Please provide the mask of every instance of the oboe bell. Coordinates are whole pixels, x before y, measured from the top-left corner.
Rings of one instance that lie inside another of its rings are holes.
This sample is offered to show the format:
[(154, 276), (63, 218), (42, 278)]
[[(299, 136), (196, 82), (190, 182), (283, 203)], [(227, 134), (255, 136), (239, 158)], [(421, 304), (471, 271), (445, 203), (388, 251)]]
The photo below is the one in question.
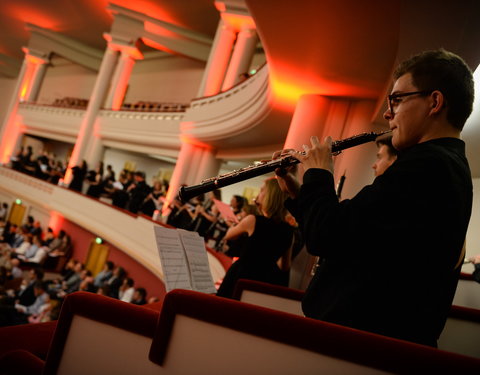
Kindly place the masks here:
[[(181, 201), (185, 202), (198, 195), (258, 176), (274, 171), (278, 168), (282, 169), (300, 163), (297, 159), (289, 155), (283, 157), (249, 166), (221, 175), (204, 180), (199, 184), (186, 187), (181, 187), (178, 194)], [(376, 140), (378, 137), (391, 132), (390, 130), (378, 133), (372, 132), (368, 133), (364, 133), (341, 140), (332, 143), (332, 154), (337, 154), (343, 150), (359, 145)]]

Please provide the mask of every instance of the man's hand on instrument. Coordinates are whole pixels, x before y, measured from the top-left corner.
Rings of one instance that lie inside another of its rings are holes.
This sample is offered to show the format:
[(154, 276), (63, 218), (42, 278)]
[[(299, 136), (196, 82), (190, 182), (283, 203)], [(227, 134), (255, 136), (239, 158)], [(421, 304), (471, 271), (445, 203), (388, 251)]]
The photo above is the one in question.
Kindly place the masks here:
[(300, 152), (296, 151), (290, 151), (290, 155), (294, 157), (299, 160), (302, 164), (304, 168), (305, 172), (311, 168), (315, 168), (324, 169), (330, 171), (333, 175), (333, 161), (331, 149), (332, 147), (332, 140), (330, 136), (326, 137), (321, 144), (316, 136), (311, 136), (311, 147), (304, 145), (303, 146), (305, 153), (305, 155)]
[[(296, 174), (298, 167), (297, 165), (293, 165), (285, 168), (277, 168), (275, 171), (278, 182), (280, 187), (283, 192), (285, 192), (293, 199), (297, 198), (300, 190), (300, 184), (297, 178), (296, 179)], [(273, 154), (272, 159), (276, 159), (283, 156), (289, 155), (293, 150), (291, 149), (285, 149), (287, 150), (277, 151)]]

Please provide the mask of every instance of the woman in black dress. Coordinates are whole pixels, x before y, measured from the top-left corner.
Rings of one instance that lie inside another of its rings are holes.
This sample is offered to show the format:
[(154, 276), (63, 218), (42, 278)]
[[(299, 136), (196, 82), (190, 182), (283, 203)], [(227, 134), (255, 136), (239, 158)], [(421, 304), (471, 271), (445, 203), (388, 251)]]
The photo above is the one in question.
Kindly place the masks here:
[(248, 215), (235, 226), (230, 228), (225, 236), (225, 240), (235, 239), (244, 234), (248, 235), (240, 258), (229, 268), (216, 295), (231, 298), (233, 293), (236, 282), (240, 279), (250, 279), (284, 286), (288, 285), (288, 273), (280, 269), (277, 263), (283, 257), (288, 257), (292, 242), (293, 234), (293, 228), (285, 220), (286, 212), (283, 203), (287, 196), (281, 191), (276, 178), (270, 178), (265, 181), (256, 200), (261, 215)]

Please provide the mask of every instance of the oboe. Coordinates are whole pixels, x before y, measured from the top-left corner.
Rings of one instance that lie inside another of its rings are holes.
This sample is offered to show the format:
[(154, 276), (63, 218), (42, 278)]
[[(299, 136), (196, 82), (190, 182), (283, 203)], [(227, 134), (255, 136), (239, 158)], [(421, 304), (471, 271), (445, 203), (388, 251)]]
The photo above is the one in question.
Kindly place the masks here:
[[(199, 184), (186, 187), (181, 187), (179, 191), (179, 197), (182, 202), (185, 202), (192, 198), (201, 194), (261, 175), (271, 172), (279, 168), (285, 168), (299, 163), (299, 160), (289, 155), (287, 155), (276, 159), (258, 162), (256, 164), (249, 166), (221, 175), (204, 180)], [(346, 149), (369, 142), (374, 141), (380, 136), (391, 132), (390, 130), (378, 133), (373, 132), (360, 134), (341, 140), (336, 141), (332, 143), (332, 154), (337, 154)]]

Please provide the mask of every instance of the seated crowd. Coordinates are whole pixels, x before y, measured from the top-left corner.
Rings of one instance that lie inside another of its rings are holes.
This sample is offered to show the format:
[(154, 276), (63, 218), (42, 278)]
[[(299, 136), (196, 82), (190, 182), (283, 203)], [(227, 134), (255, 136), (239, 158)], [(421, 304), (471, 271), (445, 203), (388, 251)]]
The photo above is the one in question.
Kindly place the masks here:
[(66, 164), (60, 160), (56, 160), (56, 154), (43, 151), (40, 155), (36, 156), (33, 154), (33, 150), (31, 146), (27, 146), (26, 148), (22, 147), (18, 150), (16, 154), (11, 157), (10, 164), (12, 169), (19, 171), (54, 184), (58, 184), (59, 180), (64, 176), (66, 169)]
[[(65, 296), (76, 291), (85, 291), (100, 294), (138, 305), (146, 304), (147, 292), (145, 288), (135, 286), (135, 281), (128, 276), (123, 266), (115, 266), (113, 262), (107, 261), (103, 270), (94, 276), (90, 271), (86, 269), (84, 264), (71, 258), (71, 243), (70, 236), (61, 230), (57, 237), (49, 227), (44, 233), (39, 223), (29, 216), (27, 223), (20, 228), (7, 222), (2, 227), (3, 231), (0, 237), (0, 326), (6, 326), (19, 324), (44, 322), (56, 319)], [(59, 258), (69, 259), (58, 274), (52, 267)], [(49, 275), (54, 277), (45, 278), (45, 270), (50, 271)], [(153, 297), (147, 302), (156, 302), (159, 298)]]
[(79, 108), (86, 108), (88, 104), (89, 100), (87, 99), (71, 97), (65, 97), (61, 98), (56, 98), (52, 105), (58, 107)]
[(172, 103), (165, 103), (145, 101), (138, 101), (134, 103), (124, 103), (121, 109), (124, 110), (145, 111), (148, 112), (185, 112), (189, 105), (188, 104)]

